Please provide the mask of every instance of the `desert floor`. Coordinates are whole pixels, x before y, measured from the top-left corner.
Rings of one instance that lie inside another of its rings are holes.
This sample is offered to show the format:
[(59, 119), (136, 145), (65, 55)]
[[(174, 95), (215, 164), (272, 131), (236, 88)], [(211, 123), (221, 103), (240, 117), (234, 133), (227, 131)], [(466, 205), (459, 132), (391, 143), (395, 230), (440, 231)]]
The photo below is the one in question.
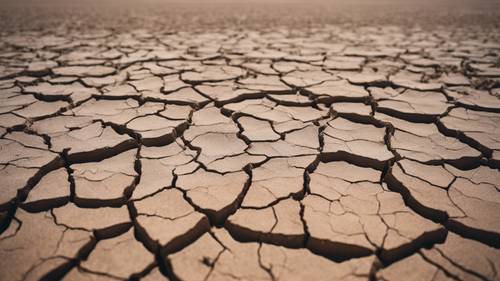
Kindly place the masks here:
[(0, 281), (46, 280), (346, 280), (387, 281), (410, 280), (500, 280), (500, 1), (405, 0), (201, 1), (148, 0), (141, 2), (124, 1), (0, 0)]

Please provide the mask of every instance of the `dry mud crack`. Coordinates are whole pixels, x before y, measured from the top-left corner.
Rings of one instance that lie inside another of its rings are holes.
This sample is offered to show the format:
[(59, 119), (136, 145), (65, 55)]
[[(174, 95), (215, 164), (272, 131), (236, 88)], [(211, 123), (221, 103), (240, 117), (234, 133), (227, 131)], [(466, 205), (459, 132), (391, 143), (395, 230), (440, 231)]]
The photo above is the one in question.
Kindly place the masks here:
[(500, 280), (500, 46), (498, 34), (457, 29), (432, 30), (385, 27), (372, 28), (327, 26), (310, 31), (241, 31), (157, 33), (141, 30), (129, 32), (91, 31), (80, 33), (21, 32), (1, 35), (0, 46), (0, 280), (384, 280), (478, 280)]

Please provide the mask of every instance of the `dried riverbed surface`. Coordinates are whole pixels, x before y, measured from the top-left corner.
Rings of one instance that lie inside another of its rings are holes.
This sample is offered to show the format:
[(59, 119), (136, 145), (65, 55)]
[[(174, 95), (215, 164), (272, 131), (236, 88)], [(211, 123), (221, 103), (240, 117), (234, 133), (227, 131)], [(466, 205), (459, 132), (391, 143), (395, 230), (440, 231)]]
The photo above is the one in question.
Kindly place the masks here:
[[(235, 10), (242, 20), (226, 27), (220, 24), (230, 16), (217, 14), (208, 22), (190, 17), (163, 22), (153, 11), (151, 17), (129, 22), (128, 31), (119, 16), (93, 22), (100, 14), (72, 10), (73, 17), (21, 19), (20, 5), (4, 9), (0, 47), (0, 280), (465, 280), (500, 280), (500, 33), (487, 10), (450, 15), (453, 24), (429, 26), (428, 16), (411, 22), (402, 11), (398, 20), (368, 23), (355, 18), (338, 21), (324, 15), (313, 21), (295, 10), (295, 20), (277, 26), (262, 6), (244, 17)], [(67, 10), (29, 7), (35, 15), (56, 15)], [(382, 15), (380, 7), (371, 17)]]

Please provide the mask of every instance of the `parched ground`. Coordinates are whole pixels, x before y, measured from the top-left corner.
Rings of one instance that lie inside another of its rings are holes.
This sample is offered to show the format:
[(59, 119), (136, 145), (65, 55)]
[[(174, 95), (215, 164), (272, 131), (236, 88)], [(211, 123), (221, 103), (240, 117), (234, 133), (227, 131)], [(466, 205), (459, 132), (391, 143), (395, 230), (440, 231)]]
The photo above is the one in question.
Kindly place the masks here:
[(252, 1), (247, 4), (233, 0), (198, 3), (147, 1), (143, 4), (48, 1), (3, 1), (0, 11), (0, 255), (0, 281), (39, 280), (361, 280), (371, 281), (426, 280), (500, 280), (500, 62), (499, 3), (494, 1), (330, 1)]

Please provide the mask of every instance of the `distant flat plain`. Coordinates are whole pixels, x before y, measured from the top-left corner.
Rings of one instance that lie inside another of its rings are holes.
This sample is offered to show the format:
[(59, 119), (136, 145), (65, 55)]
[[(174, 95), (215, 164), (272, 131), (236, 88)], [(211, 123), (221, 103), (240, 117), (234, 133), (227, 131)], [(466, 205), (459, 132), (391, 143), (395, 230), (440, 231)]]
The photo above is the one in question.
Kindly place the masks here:
[(145, 0), (141, 1), (121, 0), (82, 0), (78, 1), (62, 0), (0, 0), (0, 29), (5, 32), (18, 30), (68, 28), (91, 28), (102, 27), (122, 30), (143, 28), (163, 30), (167, 29), (184, 30), (212, 28), (263, 28), (283, 26), (297, 28), (327, 24), (420, 26), (426, 28), (432, 28), (439, 25), (496, 27), (500, 23), (500, 1), (492, 0), (332, 0), (208, 0)]

